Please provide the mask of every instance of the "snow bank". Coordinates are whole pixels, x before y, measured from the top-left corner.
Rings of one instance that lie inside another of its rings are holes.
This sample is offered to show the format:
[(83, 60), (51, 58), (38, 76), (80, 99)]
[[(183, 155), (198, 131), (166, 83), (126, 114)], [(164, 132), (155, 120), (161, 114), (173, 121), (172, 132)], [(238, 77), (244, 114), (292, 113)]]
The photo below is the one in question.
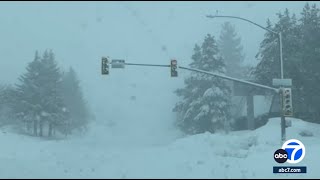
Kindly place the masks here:
[[(143, 144), (132, 146), (129, 141), (128, 135), (122, 133), (122, 143), (120, 133), (115, 129), (107, 131), (104, 126), (98, 126), (86, 136), (81, 138), (71, 138), (67, 140), (51, 141), (44, 141), (38, 138), (28, 137), (11, 133), (6, 130), (0, 130), (0, 140), (1, 144), (0, 155), (0, 178), (320, 178), (320, 174), (318, 170), (320, 159), (319, 151), (320, 147), (320, 125), (306, 122), (293, 118), (289, 118), (292, 122), (292, 127), (287, 128), (287, 139), (296, 138), (304, 143), (306, 150), (306, 156), (298, 165), (307, 166), (308, 174), (273, 174), (272, 167), (280, 165), (273, 160), (273, 153), (281, 147), (280, 138), (280, 118), (272, 118), (266, 125), (254, 131), (239, 131), (226, 134), (215, 134), (205, 133), (181, 138), (166, 144)], [(305, 130), (312, 132), (313, 136), (309, 137), (298, 134)], [(128, 142), (127, 146), (123, 145)]]

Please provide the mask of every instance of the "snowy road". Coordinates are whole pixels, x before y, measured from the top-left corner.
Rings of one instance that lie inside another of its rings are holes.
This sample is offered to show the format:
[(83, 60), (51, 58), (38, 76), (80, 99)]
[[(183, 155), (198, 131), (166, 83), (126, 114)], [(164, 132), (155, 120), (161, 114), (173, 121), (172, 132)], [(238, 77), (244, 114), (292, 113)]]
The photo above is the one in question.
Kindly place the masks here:
[[(303, 122), (299, 120), (293, 120), (292, 127), (287, 129), (287, 138), (296, 138), (303, 142), (306, 148), (306, 155), (304, 159), (298, 166), (307, 166), (308, 170), (307, 174), (272, 174), (272, 167), (282, 165), (275, 162), (272, 156), (275, 150), (282, 147), (279, 141), (280, 129), (277, 119), (271, 119), (267, 125), (252, 132), (248, 131), (234, 132), (227, 135), (218, 134), (212, 135), (208, 133), (178, 139), (174, 141), (159, 145), (144, 145), (134, 146), (117, 144), (106, 137), (111, 135), (107, 133), (99, 138), (91, 134), (83, 138), (73, 138), (68, 140), (54, 141), (45, 141), (35, 138), (14, 134), (0, 129), (0, 140), (1, 144), (0, 155), (0, 178), (278, 178), (282, 177), (293, 178), (320, 178), (320, 173), (318, 169), (320, 165), (320, 126)], [(299, 132), (305, 128), (313, 133), (314, 137), (300, 137)], [(95, 134), (103, 133), (103, 128), (97, 128)]]

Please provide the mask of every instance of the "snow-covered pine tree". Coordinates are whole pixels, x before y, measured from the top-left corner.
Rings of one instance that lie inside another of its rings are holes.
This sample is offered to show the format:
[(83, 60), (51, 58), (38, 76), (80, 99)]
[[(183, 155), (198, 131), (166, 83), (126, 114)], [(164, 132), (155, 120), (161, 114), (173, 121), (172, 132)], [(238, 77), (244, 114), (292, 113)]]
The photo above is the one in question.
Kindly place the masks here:
[(243, 47), (241, 44), (241, 39), (242, 38), (238, 37), (234, 24), (233, 26), (230, 22), (226, 22), (222, 25), (222, 29), (218, 43), (218, 45), (221, 55), (224, 60), (226, 67), (226, 75), (233, 77), (237, 77), (242, 79), (245, 77), (244, 70), (245, 69), (243, 63), (245, 55), (244, 55), (243, 51)]
[[(300, 62), (297, 66), (299, 67), (301, 73), (299, 73), (298, 80), (300, 90), (298, 95), (302, 97), (298, 103), (302, 105), (309, 114), (313, 114), (313, 117), (309, 116), (307, 119), (314, 122), (320, 123), (320, 83), (320, 75), (319, 71), (320, 67), (320, 11), (319, 7), (315, 4), (310, 5), (309, 3), (306, 3), (301, 13), (301, 17), (299, 20), (300, 42), (300, 47), (299, 51), (301, 54), (299, 61)], [(297, 83), (295, 79), (294, 84)]]
[(42, 136), (43, 123), (48, 122), (49, 129), (48, 136), (52, 136), (53, 129), (59, 127), (62, 132), (63, 128), (63, 133), (67, 134), (71, 129), (65, 128), (70, 126), (69, 123), (69, 119), (65, 111), (65, 105), (63, 100), (62, 91), (62, 75), (58, 66), (55, 60), (54, 53), (50, 50), (45, 52), (41, 61), (42, 67), (40, 73), (40, 77), (41, 91), (40, 95), (43, 108), (41, 112), (40, 131), (40, 136)]
[[(225, 22), (222, 26), (222, 31), (221, 29), (220, 37), (218, 42), (218, 46), (222, 57), (226, 65), (226, 75), (232, 77), (249, 80), (249, 77), (246, 71), (249, 71), (249, 67), (243, 64), (245, 56), (243, 52), (243, 47), (241, 43), (241, 39), (238, 35), (236, 31), (235, 26), (229, 22)], [(231, 101), (232, 103), (231, 114), (232, 120), (242, 116), (243, 109), (245, 105), (244, 97), (236, 96), (232, 96)], [(232, 91), (233, 91), (234, 82), (228, 81), (227, 83)]]
[[(259, 83), (271, 86), (272, 84), (272, 78), (278, 78), (280, 77), (279, 58), (278, 41), (277, 36), (270, 32), (266, 32), (264, 36), (265, 36), (264, 40), (260, 43), (260, 47), (259, 51), (256, 56), (259, 62), (257, 66), (253, 69), (252, 73), (255, 78), (255, 80)], [(265, 26), (269, 29), (273, 29), (270, 19), (267, 20), (267, 26)]]
[[(291, 78), (293, 82), (292, 90), (294, 111), (295, 117), (300, 117), (300, 113), (308, 113), (314, 107), (318, 107), (319, 103), (312, 105), (311, 101), (315, 102), (317, 93), (313, 93), (317, 86), (316, 85), (319, 79), (315, 79), (318, 70), (312, 71), (316, 69), (319, 52), (317, 55), (316, 47), (319, 47), (319, 28), (317, 29), (319, 22), (319, 10), (312, 10), (307, 2), (302, 13), (301, 23), (298, 24), (295, 14), (290, 15), (288, 8), (282, 13), (278, 13), (278, 20), (273, 27), (270, 21), (267, 22), (268, 28), (272, 29), (276, 32), (282, 32), (283, 50), (284, 78)], [(260, 45), (260, 50), (257, 57), (260, 61), (253, 73), (257, 81), (263, 84), (272, 85), (272, 78), (280, 78), (279, 42), (277, 36), (271, 33), (267, 32), (264, 39)], [(307, 31), (310, 27), (312, 31)], [(314, 12), (313, 16), (310, 15)], [(305, 23), (309, 25), (304, 25)], [(307, 87), (309, 83), (309, 88)]]
[[(276, 32), (282, 32), (283, 50), (283, 60), (285, 68), (284, 75), (286, 77), (292, 77), (296, 73), (294, 65), (298, 59), (297, 54), (299, 51), (299, 34), (298, 32), (296, 18), (294, 14), (291, 17), (288, 9), (287, 8), (283, 14), (278, 12), (278, 21), (273, 27), (269, 18), (267, 21), (267, 28), (271, 29)], [(253, 74), (259, 83), (267, 85), (272, 86), (272, 78), (280, 78), (280, 65), (279, 46), (279, 42), (278, 37), (275, 33), (266, 32), (265, 39), (261, 42), (259, 51), (256, 57), (260, 61), (255, 69), (254, 68)]]
[(54, 59), (54, 55), (52, 51), (46, 51), (44, 52), (42, 59), (36, 51), (35, 59), (27, 65), (27, 72), (19, 78), (20, 82), (17, 86), (17, 99), (19, 103), (15, 103), (15, 114), (22, 120), (27, 123), (27, 129), (30, 129), (31, 122), (33, 122), (33, 134), (37, 136), (43, 136), (44, 123), (48, 123), (49, 129), (48, 136), (51, 136), (53, 128), (59, 126), (65, 126), (68, 119), (65, 112), (63, 111), (64, 105), (61, 93), (61, 74), (57, 65)]
[(19, 103), (14, 103), (14, 112), (17, 117), (21, 120), (26, 123), (28, 132), (31, 129), (31, 123), (33, 123), (33, 133), (36, 137), (38, 134), (38, 124), (40, 120), (40, 116), (42, 108), (41, 97), (39, 96), (41, 91), (41, 85), (39, 82), (41, 65), (40, 58), (38, 52), (36, 52), (34, 60), (28, 64), (26, 68), (27, 72), (19, 77), (20, 84), (16, 85), (17, 96), (16, 98)]
[(63, 76), (62, 87), (62, 91), (63, 99), (70, 116), (71, 120), (71, 128), (80, 130), (82, 133), (86, 128), (86, 126), (88, 122), (89, 116), (88, 108), (84, 98), (83, 95), (78, 78), (76, 73), (72, 67), (70, 67), (68, 72), (66, 72)]
[(16, 93), (15, 88), (10, 85), (4, 85), (0, 84), (0, 127), (3, 125), (9, 125), (7, 124), (15, 125), (19, 125), (16, 123), (18, 123), (16, 119), (13, 115), (13, 110), (14, 106), (13, 106), (16, 102)]
[[(198, 73), (192, 72), (190, 77), (185, 80), (185, 88), (179, 89), (176, 90), (176, 94), (182, 98), (182, 101), (178, 102), (173, 110), (183, 115), (177, 120), (177, 126), (184, 132), (188, 134), (196, 134), (208, 131), (213, 133), (224, 128), (229, 120), (230, 116), (229, 112), (230, 108), (230, 90), (225, 81), (219, 78)], [(194, 53), (192, 57), (193, 62), (190, 65), (191, 67), (207, 71), (218, 73), (225, 73), (225, 66), (222, 58), (219, 54), (219, 51), (214, 37), (209, 34), (205, 37), (201, 47), (195, 44)]]

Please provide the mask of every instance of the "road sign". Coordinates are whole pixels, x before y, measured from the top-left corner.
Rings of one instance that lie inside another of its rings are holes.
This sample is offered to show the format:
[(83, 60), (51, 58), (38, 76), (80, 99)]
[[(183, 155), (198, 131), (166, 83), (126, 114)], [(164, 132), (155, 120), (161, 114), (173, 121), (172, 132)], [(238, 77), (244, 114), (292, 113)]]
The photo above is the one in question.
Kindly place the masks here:
[(292, 79), (273, 79), (273, 85), (276, 86), (285, 86), (289, 87), (292, 86)]
[(119, 59), (113, 59), (111, 63), (112, 64), (112, 68), (124, 68), (125, 64), (125, 60)]

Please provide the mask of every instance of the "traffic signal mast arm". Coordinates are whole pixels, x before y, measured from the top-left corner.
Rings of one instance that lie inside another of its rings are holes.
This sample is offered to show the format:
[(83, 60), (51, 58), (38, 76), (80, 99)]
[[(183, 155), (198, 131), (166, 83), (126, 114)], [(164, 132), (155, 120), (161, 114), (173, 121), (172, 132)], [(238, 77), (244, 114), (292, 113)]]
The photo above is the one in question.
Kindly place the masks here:
[(142, 66), (152, 66), (165, 67), (170, 67), (170, 65), (166, 65), (152, 64), (144, 64), (130, 63), (125, 63), (125, 65), (129, 65)]
[(280, 89), (275, 88), (267, 86), (252, 82), (244, 80), (234, 78), (219, 74), (210, 72), (197, 69), (191, 68), (180, 66), (178, 67), (181, 69), (189, 70), (191, 71), (198, 72), (210, 75), (216, 76), (221, 78), (230, 80), (246, 84), (258, 87), (267, 89), (275, 91), (277, 93), (281, 92), (280, 91)]
[[(275, 91), (276, 93), (280, 93), (281, 89), (279, 89), (256, 83), (231, 77), (215, 73), (197, 69), (180, 66), (177, 66), (177, 61), (175, 60), (171, 60), (171, 64), (169, 65), (150, 64), (132, 63), (127, 63), (123, 60), (112, 60), (110, 63), (114, 68), (124, 68), (125, 65), (144, 66), (149, 66), (166, 67), (170, 67), (171, 69), (171, 77), (177, 77), (177, 73), (176, 68), (184, 69), (187, 70), (202, 73), (206, 74), (211, 75), (225, 79), (238, 82), (241, 83), (266, 89)], [(102, 59), (102, 63), (103, 69), (107, 67), (107, 73), (102, 73), (105, 74), (109, 74), (108, 64), (109, 62), (108, 59), (103, 57)], [(173, 67), (174, 65), (174, 69)]]

